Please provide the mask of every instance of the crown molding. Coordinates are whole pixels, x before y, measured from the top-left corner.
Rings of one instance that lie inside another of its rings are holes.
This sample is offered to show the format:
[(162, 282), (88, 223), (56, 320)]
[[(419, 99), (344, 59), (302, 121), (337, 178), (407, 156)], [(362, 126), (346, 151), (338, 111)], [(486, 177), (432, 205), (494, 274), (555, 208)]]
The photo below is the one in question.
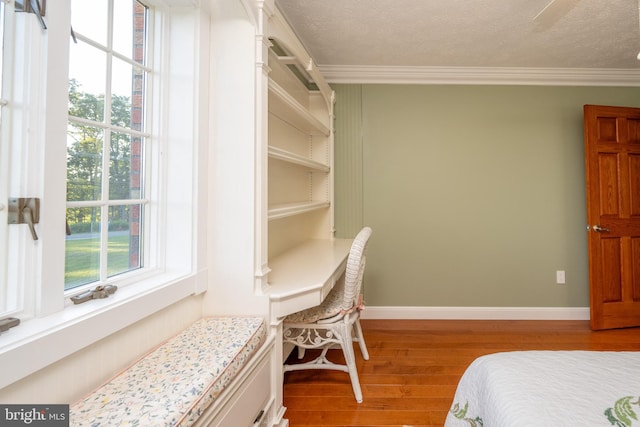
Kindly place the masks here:
[(563, 68), (526, 68), (440, 67), (366, 66), (337, 66), (326, 65), (318, 67), (328, 83), (371, 84), (462, 84), (485, 85), (536, 85), (559, 86), (616, 86), (631, 87), (640, 86), (640, 69), (591, 69), (577, 68), (573, 69)]

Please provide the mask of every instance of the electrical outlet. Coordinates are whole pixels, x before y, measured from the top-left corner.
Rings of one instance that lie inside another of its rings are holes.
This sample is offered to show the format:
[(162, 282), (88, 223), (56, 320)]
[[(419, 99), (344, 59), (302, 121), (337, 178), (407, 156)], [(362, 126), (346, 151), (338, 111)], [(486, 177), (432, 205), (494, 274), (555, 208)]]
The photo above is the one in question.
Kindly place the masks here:
[(556, 283), (559, 284), (565, 284), (566, 282), (565, 271), (563, 270), (560, 270), (556, 271)]

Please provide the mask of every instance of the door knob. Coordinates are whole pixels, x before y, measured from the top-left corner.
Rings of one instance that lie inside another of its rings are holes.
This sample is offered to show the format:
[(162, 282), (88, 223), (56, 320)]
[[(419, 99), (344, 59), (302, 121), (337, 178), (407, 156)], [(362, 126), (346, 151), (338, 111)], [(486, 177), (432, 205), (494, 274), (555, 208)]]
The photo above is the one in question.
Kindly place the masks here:
[(600, 225), (594, 225), (593, 228), (594, 231), (599, 232), (609, 232), (610, 230), (609, 228), (598, 226)]

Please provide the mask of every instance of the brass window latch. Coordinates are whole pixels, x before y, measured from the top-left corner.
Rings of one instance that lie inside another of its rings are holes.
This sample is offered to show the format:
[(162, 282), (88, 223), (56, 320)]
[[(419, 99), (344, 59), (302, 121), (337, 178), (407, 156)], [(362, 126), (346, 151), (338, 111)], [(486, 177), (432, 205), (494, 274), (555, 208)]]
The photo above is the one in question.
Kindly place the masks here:
[(18, 12), (24, 12), (33, 13), (36, 15), (43, 30), (47, 30), (47, 26), (44, 20), (46, 5), (46, 0), (15, 0), (15, 10)]
[(0, 333), (7, 331), (7, 330), (20, 324), (20, 319), (12, 317), (8, 317), (6, 318), (0, 319)]
[(39, 223), (40, 213), (40, 198), (10, 198), (8, 202), (8, 224), (28, 224), (33, 240), (39, 240), (34, 225)]
[(79, 304), (95, 299), (101, 299), (106, 298), (110, 295), (116, 292), (118, 286), (110, 285), (104, 286), (98, 286), (94, 289), (85, 292), (74, 296), (69, 299), (75, 304)]

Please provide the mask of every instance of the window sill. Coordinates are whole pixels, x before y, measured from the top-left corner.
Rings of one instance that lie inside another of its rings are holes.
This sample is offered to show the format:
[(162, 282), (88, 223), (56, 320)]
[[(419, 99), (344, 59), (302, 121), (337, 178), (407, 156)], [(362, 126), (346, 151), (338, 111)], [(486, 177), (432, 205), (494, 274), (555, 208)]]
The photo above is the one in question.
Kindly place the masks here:
[[(90, 301), (83, 304), (69, 306), (60, 312), (45, 317), (26, 320), (19, 325), (0, 335), (0, 366), (7, 367), (0, 372), (0, 389), (17, 381), (91, 344), (189, 296), (197, 293), (206, 277), (206, 271), (197, 274), (168, 276), (164, 274), (147, 279), (135, 285), (122, 288), (108, 298)], [(159, 279), (165, 284), (159, 286)]]

